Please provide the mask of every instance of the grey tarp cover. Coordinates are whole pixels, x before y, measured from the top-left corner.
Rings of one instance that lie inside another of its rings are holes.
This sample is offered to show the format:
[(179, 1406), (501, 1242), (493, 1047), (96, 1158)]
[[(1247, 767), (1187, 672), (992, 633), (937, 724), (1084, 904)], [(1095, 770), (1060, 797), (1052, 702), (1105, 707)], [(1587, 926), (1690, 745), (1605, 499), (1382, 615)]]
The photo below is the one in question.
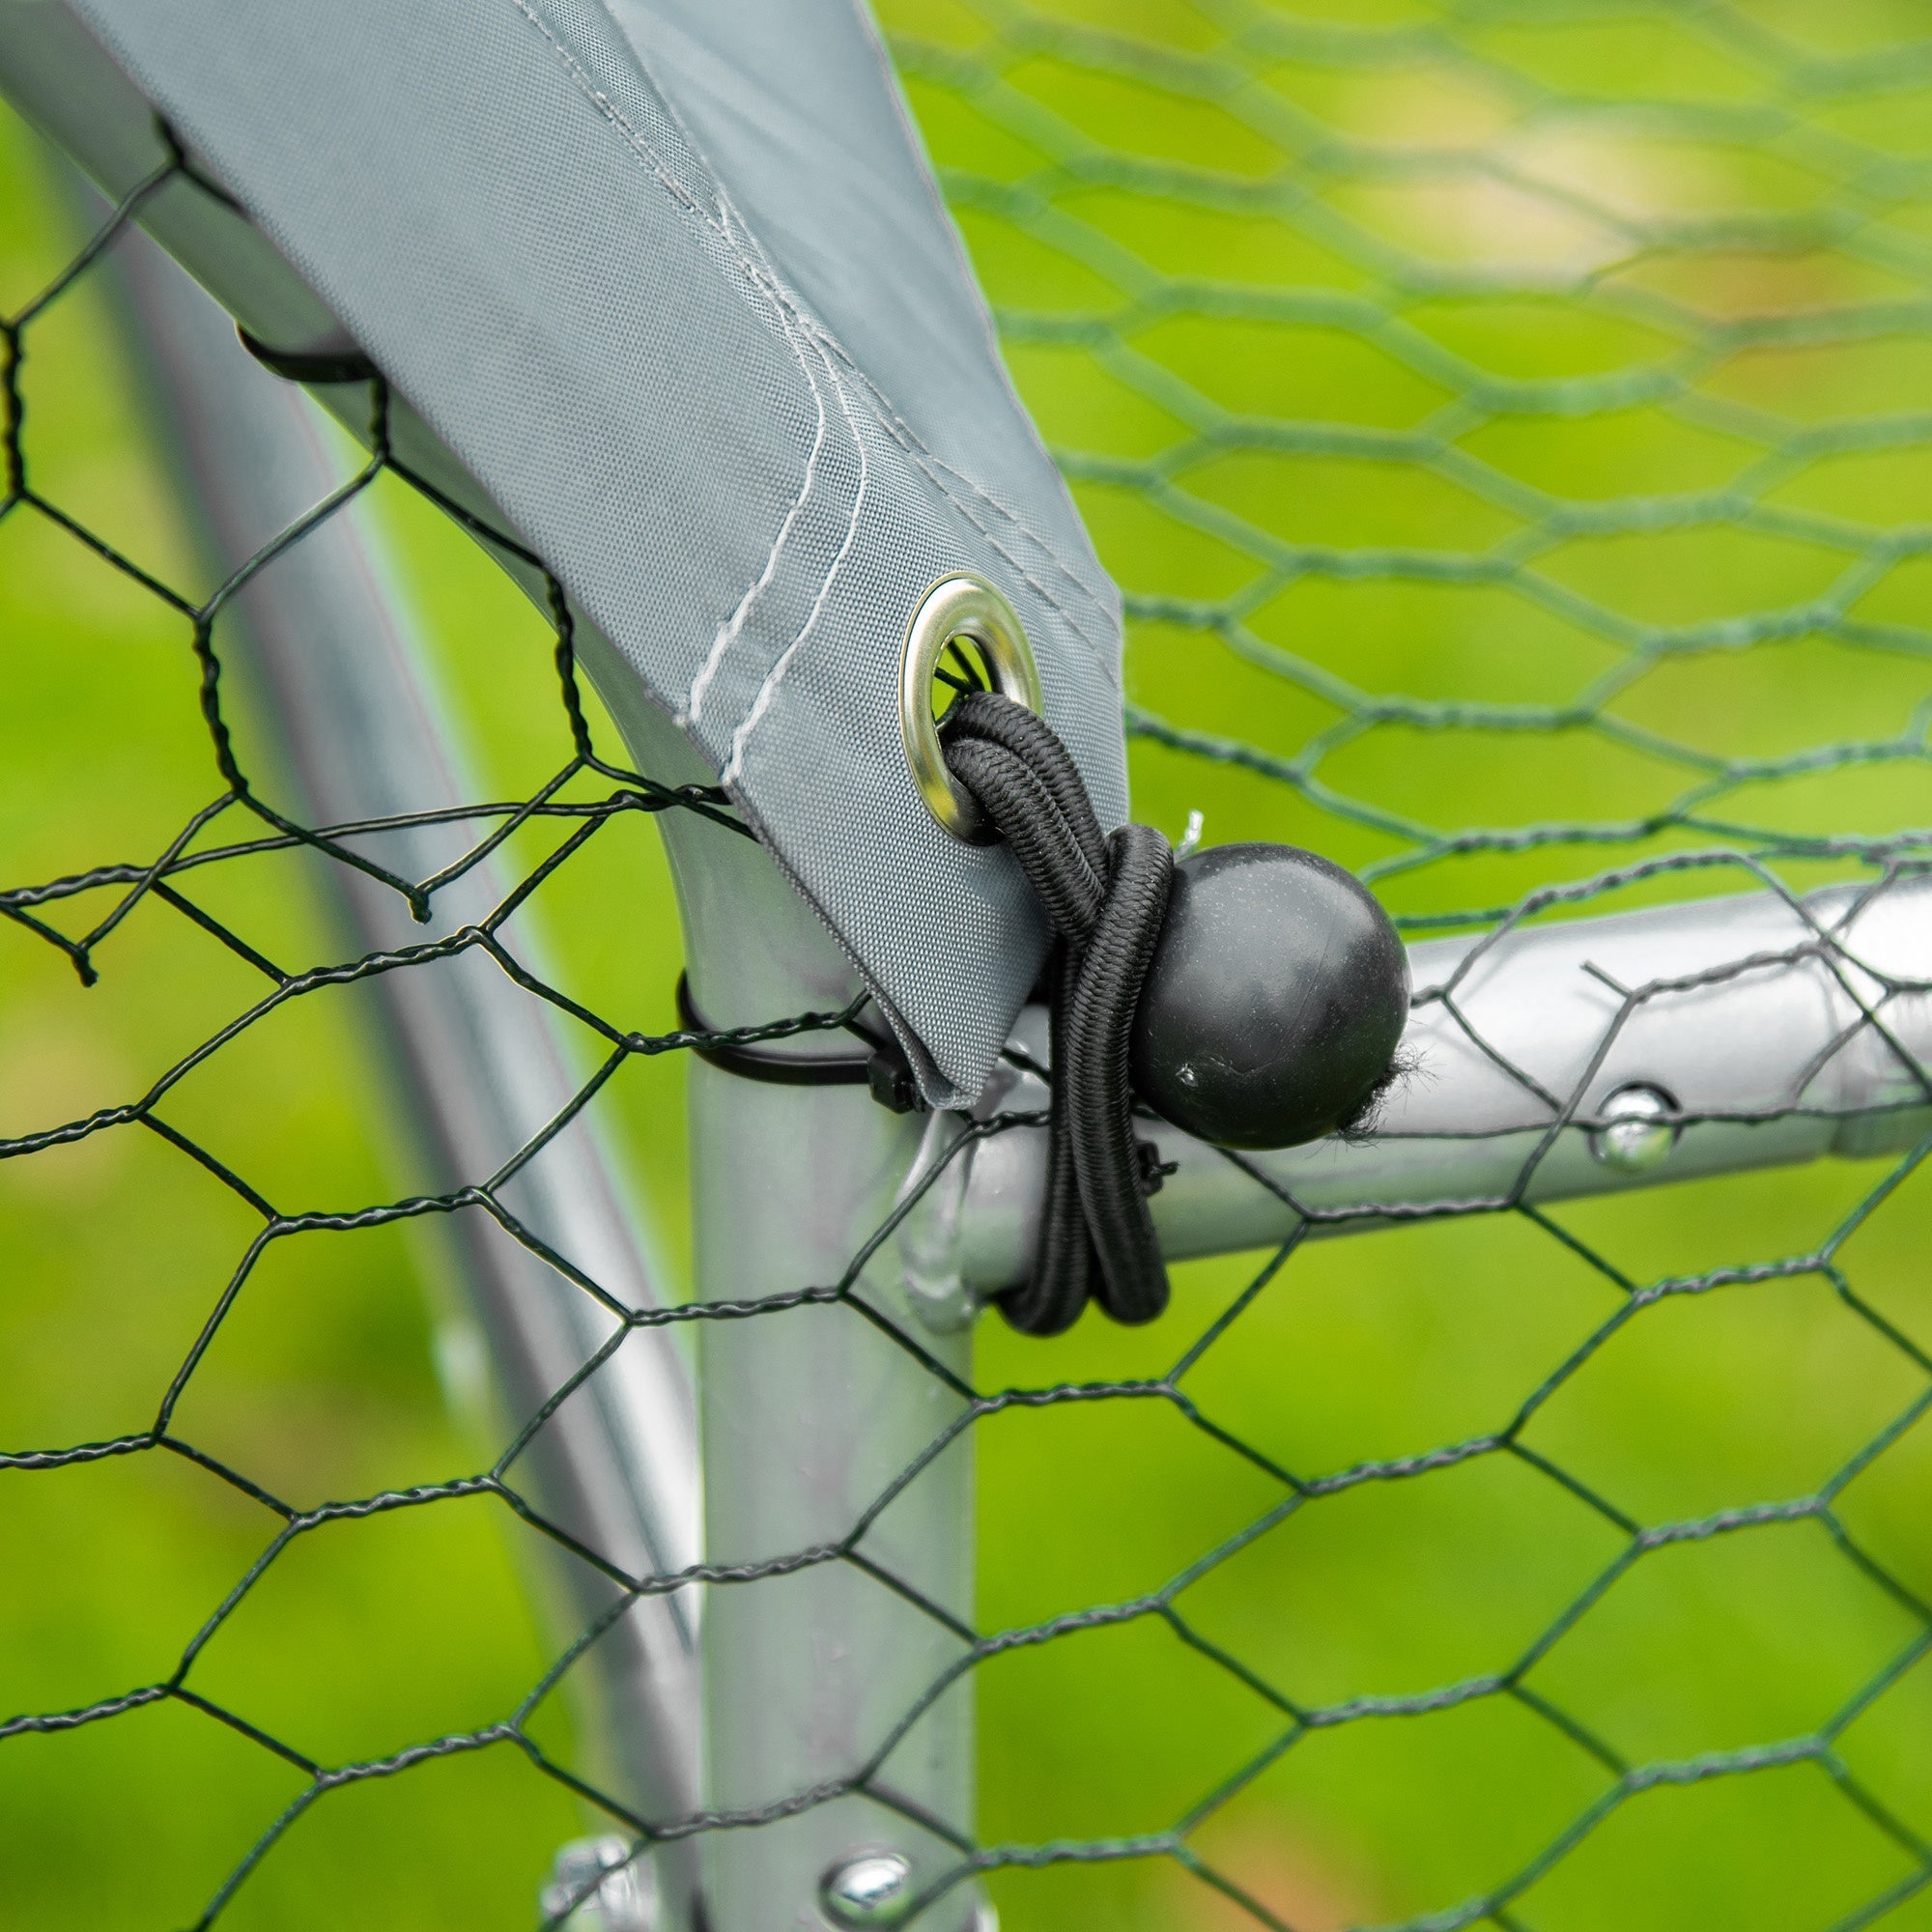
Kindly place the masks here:
[(987, 320), (860, 0), (68, 0), (134, 81), (211, 163), (322, 298), (490, 493), (708, 759), (917, 1044), (931, 1098), (975, 1094), (1040, 961), (1044, 925), (1008, 854), (964, 846), (936, 827), (914, 790), (899, 741), (895, 668), (905, 624), (923, 588), (960, 567), (984, 573), (1013, 600), (1039, 662), (1047, 716), (1075, 752), (1105, 824), (1125, 815), (1117, 599), (998, 361)]

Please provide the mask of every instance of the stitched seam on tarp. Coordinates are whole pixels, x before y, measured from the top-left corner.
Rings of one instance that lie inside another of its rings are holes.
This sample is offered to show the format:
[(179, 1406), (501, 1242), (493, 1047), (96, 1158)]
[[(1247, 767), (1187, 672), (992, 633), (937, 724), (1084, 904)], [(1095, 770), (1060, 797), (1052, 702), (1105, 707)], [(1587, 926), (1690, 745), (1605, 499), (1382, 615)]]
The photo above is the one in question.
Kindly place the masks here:
[(693, 681), (681, 723), (694, 725), (699, 722), (703, 698), (733, 642), (737, 639), (760, 592), (773, 582), (781, 555), (801, 517), (815, 481), (820, 455), (826, 440), (828, 421), (823, 393), (789, 327), (785, 338), (812, 391), (816, 412), (816, 425), (801, 486), (775, 537), (761, 574), (744, 593), (728, 620), (719, 630), (707, 658)]
[(743, 721), (733, 733), (729, 757), (722, 775), (722, 781), (729, 786), (737, 783), (750, 735), (764, 716), (785, 671), (817, 626), (836, 581), (856, 543), (863, 507), (869, 489), (870, 468), (862, 432), (851, 409), (845, 385), (828, 355), (825, 364), (850, 429), (861, 469), (843, 541), (826, 573), (802, 628), (771, 667)]
[[(606, 91), (599, 87), (568, 45), (538, 12), (533, 0), (511, 0), (515, 7), (546, 41), (582, 95), (618, 132), (658, 183), (710, 230), (733, 260), (754, 281), (767, 280), (766, 291), (864, 381), (870, 412), (890, 438), (931, 457), (911, 430), (894, 417), (883, 398), (834, 335), (813, 318), (761, 254), (748, 251), (719, 215), (707, 211), (665, 165), (649, 141)], [(957, 476), (1043, 550), (1089, 602), (1097, 601), (1048, 542), (983, 487), (933, 460), (919, 464), (923, 473), (1020, 574), (1024, 582), (1086, 641), (1113, 684), (1118, 684), (1118, 671), (1062, 601), (994, 540), (992, 533), (963, 499), (948, 476)], [(730, 206), (724, 185), (712, 178), (710, 185), (721, 210)], [(660, 94), (668, 114), (675, 113)], [(841, 384), (841, 406), (849, 411)], [(750, 236), (740, 220), (739, 231)]]
[(872, 413), (934, 484), (1039, 597), (1061, 615), (1089, 647), (1111, 685), (1120, 686), (1120, 673), (1111, 646), (1113, 633), (1110, 626), (1107, 644), (1095, 641), (1070, 608), (1002, 545), (991, 529), (946, 479), (954, 477), (965, 492), (986, 503), (1049, 559), (1057, 571), (1075, 586), (1082, 600), (1102, 615), (1110, 614), (1106, 598), (1076, 572), (1055, 546), (985, 486), (935, 454), (893, 408), (889, 400), (834, 335), (823, 332), (827, 348), (864, 386), (872, 404)]

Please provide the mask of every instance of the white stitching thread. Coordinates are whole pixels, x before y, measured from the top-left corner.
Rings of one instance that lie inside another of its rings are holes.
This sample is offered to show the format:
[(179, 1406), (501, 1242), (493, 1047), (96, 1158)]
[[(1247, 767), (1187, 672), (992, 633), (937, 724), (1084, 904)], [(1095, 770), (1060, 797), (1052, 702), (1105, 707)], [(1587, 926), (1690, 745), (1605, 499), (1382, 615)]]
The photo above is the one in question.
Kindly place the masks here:
[(823, 393), (807, 358), (787, 327), (784, 336), (811, 389), (816, 411), (814, 435), (801, 485), (772, 543), (762, 573), (745, 591), (727, 623), (720, 628), (705, 662), (694, 679), (680, 723), (693, 725), (698, 724), (704, 697), (730, 647), (736, 640), (759, 593), (772, 582), (782, 554), (800, 519), (814, 485), (829, 424)]
[[(560, 59), (576, 85), (615, 128), (663, 187), (703, 223), (775, 311), (788, 345), (804, 365), (793, 327), (803, 332), (823, 360), (850, 430), (860, 464), (860, 478), (842, 541), (799, 633), (775, 661), (734, 732), (721, 780), (728, 787), (738, 783), (751, 733), (762, 721), (785, 673), (816, 628), (836, 581), (856, 543), (860, 519), (869, 486), (869, 463), (839, 365), (850, 370), (869, 407), (867, 412), (986, 542), (1082, 642), (1107, 684), (1119, 689), (1121, 672), (1113, 657), (1111, 632), (1104, 645), (1091, 635), (1086, 624), (999, 539), (952, 478), (1037, 548), (1091, 610), (1105, 610), (1104, 603), (1049, 542), (981, 484), (944, 463), (917, 437), (832, 333), (808, 312), (740, 223), (721, 184), (709, 182), (719, 213), (711, 215), (668, 170), (652, 148), (526, 0), (512, 1)], [(769, 583), (811, 489), (826, 421), (821, 391), (808, 364), (803, 370), (820, 415), (801, 490), (772, 544), (763, 570), (741, 597), (732, 618), (719, 634), (691, 689), (687, 714), (693, 722), (761, 589)], [(662, 103), (676, 127), (674, 110)]]
[[(721, 214), (709, 213), (665, 166), (649, 142), (610, 97), (597, 86), (575, 56), (534, 9), (533, 0), (511, 0), (551, 47), (582, 94), (619, 132), (661, 185), (709, 229), (770, 301), (787, 313), (861, 382), (883, 430), (915, 457), (916, 464), (1049, 608), (1059, 612), (1088, 646), (1108, 683), (1118, 684), (1118, 672), (1105, 650), (1057, 596), (1001, 544), (947, 478), (952, 476), (1026, 535), (1091, 605), (1104, 610), (1104, 603), (1042, 536), (982, 485), (941, 462), (888, 407), (884, 398), (836, 338), (807, 316), (769, 264), (746, 249), (722, 214), (730, 204), (721, 185), (711, 182)], [(841, 383), (839, 400), (849, 418), (850, 411)], [(662, 103), (674, 122), (674, 112), (668, 101)]]
[(999, 514), (1017, 533), (1035, 545), (1095, 611), (1107, 611), (1107, 600), (1077, 574), (1056, 549), (1028, 523), (980, 483), (935, 455), (895, 411), (865, 371), (856, 364), (836, 337), (820, 330), (826, 349), (847, 367), (867, 391), (873, 403), (872, 414), (931, 482), (1049, 608), (1059, 612), (1089, 649), (1107, 682), (1120, 687), (1120, 668), (1111, 660), (1111, 632), (1104, 643), (1094, 638), (1063, 599), (1055, 595), (999, 538), (946, 478), (950, 476)]
[(790, 664), (815, 630), (836, 581), (856, 543), (863, 507), (869, 488), (870, 469), (864, 440), (852, 412), (845, 386), (829, 355), (824, 362), (851, 433), (860, 467), (859, 480), (841, 545), (829, 567), (801, 630), (772, 666), (746, 715), (732, 735), (730, 754), (720, 779), (727, 786), (737, 783), (749, 736), (762, 718)]
[[(511, 0), (551, 47), (583, 95), (625, 135), (628, 143), (666, 190), (716, 232), (722, 232), (720, 223), (665, 165), (644, 136), (630, 123), (619, 106), (598, 87), (572, 51), (538, 14), (531, 0)], [(675, 115), (668, 101), (662, 101), (668, 114)]]

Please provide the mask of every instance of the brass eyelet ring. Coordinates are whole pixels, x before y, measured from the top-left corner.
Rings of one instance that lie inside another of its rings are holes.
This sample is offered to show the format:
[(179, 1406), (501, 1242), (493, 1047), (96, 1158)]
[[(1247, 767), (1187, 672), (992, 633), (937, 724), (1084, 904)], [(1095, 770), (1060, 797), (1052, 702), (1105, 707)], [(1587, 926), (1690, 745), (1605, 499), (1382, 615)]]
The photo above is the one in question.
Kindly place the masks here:
[(996, 692), (1038, 715), (1042, 701), (1037, 666), (1020, 621), (1006, 597), (989, 582), (974, 575), (959, 572), (934, 582), (922, 597), (907, 626), (901, 656), (899, 687), (900, 724), (907, 761), (921, 796), (941, 827), (957, 838), (970, 841), (985, 822), (978, 805), (948, 772), (932, 713), (931, 688), (942, 653), (952, 639), (965, 638), (977, 645)]

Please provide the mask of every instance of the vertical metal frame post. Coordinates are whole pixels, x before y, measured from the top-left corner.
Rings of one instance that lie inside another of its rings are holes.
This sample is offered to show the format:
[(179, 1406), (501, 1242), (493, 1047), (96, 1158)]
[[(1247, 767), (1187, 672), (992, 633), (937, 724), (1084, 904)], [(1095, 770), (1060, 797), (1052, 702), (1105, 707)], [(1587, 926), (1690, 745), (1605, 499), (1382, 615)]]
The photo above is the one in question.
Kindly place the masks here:
[[(722, 1833), (706, 1842), (706, 1907), (714, 1927), (821, 1926), (817, 1890), (825, 1875), (870, 1849), (904, 1855), (915, 1890), (957, 1860), (957, 1845), (916, 1821), (921, 1813), (961, 1834), (971, 1827), (971, 1686), (952, 1688), (882, 1763), (886, 1741), (965, 1649), (963, 1638), (885, 1578), (964, 1621), (972, 1614), (970, 1442), (964, 1435), (920, 1472), (872, 1524), (866, 1520), (892, 1484), (957, 1418), (960, 1398), (850, 1305), (832, 1303), (706, 1326), (699, 1343), (708, 1560), (715, 1572), (774, 1573), (710, 1589), (704, 1614), (704, 1694), (710, 1804), (746, 1818), (780, 1812), (755, 1830)], [(859, 1088), (764, 1088), (704, 1066), (695, 1071), (692, 1101), (700, 1290), (714, 1302), (758, 1299), (840, 1281), (867, 1232), (886, 1214), (919, 1139)], [(951, 1932), (971, 1919), (970, 1904), (954, 1896), (921, 1921)], [(870, 1789), (907, 1802), (900, 1811), (867, 1794), (831, 1795), (864, 1772)], [(966, 1368), (963, 1334), (943, 1350), (954, 1369)], [(823, 1800), (788, 1817), (782, 1811), (801, 1797)]]
[[(697, 1297), (720, 1312), (697, 1326), (706, 1589), (701, 1621), (706, 1805), (718, 1826), (703, 1837), (703, 1918), (712, 1932), (837, 1926), (820, 1898), (825, 1876), (869, 1852), (905, 1858), (911, 1897), (956, 1864), (973, 1824), (971, 1680), (953, 1673), (971, 1642), (974, 1482), (969, 1432), (923, 1462), (965, 1411), (971, 1332), (930, 1333), (908, 1299), (895, 1242), (867, 1253), (919, 1163), (926, 1117), (891, 1113), (862, 1085), (781, 1085), (692, 1062), (690, 1104)], [(678, 888), (693, 1007), (707, 1027), (720, 1030), (846, 1009), (863, 991), (850, 960), (762, 848), (700, 817), (661, 819)], [(668, 783), (710, 779), (660, 712), (620, 696), (612, 709), (640, 766)], [(977, 1889), (954, 1889), (905, 1924), (950, 1932), (985, 1922)], [(849, 1061), (864, 1045), (835, 1030), (763, 1044), (763, 1055)], [(592, 636), (583, 648), (594, 677), (606, 643)]]

